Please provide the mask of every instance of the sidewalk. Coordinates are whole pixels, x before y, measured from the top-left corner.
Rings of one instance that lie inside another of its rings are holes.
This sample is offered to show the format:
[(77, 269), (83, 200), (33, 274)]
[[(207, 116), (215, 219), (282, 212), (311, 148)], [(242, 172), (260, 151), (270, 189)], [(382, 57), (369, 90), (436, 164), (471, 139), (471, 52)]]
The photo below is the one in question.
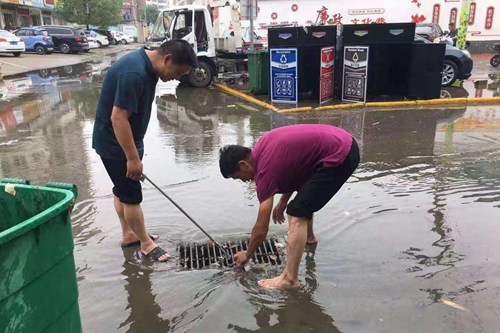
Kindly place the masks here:
[(120, 45), (105, 47), (106, 48), (92, 49), (89, 53), (69, 54), (67, 55), (57, 52), (47, 55), (38, 55), (34, 53), (24, 53), (19, 57), (14, 57), (9, 54), (0, 54), (0, 63), (1, 67), (0, 72), (4, 78), (10, 76), (37, 70), (77, 64), (90, 61), (94, 59), (115, 54), (142, 47), (142, 44), (134, 43), (135, 44)]

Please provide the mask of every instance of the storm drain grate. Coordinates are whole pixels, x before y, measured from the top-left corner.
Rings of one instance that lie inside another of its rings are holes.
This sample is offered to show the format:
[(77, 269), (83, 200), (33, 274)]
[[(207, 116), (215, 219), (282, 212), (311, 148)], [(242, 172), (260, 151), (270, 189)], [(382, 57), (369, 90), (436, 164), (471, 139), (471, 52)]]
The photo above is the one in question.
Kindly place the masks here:
[[(199, 244), (189, 245), (179, 245), (177, 249), (180, 258), (179, 263), (181, 267), (188, 269), (200, 269), (212, 266), (218, 266), (229, 267), (234, 265), (235, 263), (232, 255), (238, 252), (247, 250), (248, 246), (248, 240), (242, 241), (220, 243), (222, 246), (226, 246), (227, 251), (233, 254), (226, 257), (221, 249), (214, 245), (210, 244), (198, 245)], [(260, 264), (281, 265), (281, 260), (279, 250), (276, 244), (276, 239), (272, 238), (263, 242), (263, 244), (255, 251), (251, 261), (256, 264)]]

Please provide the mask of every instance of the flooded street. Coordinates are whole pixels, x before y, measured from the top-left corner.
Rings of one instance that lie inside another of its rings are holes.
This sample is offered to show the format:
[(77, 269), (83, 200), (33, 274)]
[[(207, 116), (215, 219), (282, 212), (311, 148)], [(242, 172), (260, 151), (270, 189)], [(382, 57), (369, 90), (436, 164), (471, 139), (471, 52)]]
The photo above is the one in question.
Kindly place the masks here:
[[(315, 229), (320, 241), (316, 249), (307, 248), (299, 270), (302, 288), (296, 291), (268, 291), (258, 287), (257, 280), (277, 275), (285, 266), (256, 265), (249, 273), (233, 269), (181, 270), (178, 264), (177, 244), (207, 242), (206, 237), (149, 184), (145, 183), (143, 208), (148, 231), (161, 235), (158, 243), (174, 256), (168, 263), (152, 263), (142, 259), (137, 248), (121, 249), (119, 224), (112, 202), (111, 183), (101, 162), (91, 147), (92, 129), (103, 76), (113, 57), (101, 63), (91, 63), (23, 76), (8, 83), (0, 105), (0, 176), (30, 179), (35, 185), (54, 181), (75, 183), (80, 191), (72, 218), (83, 332), (443, 332), (500, 332), (500, 106), (478, 106), (408, 110), (364, 110), (287, 115), (266, 111), (213, 89), (179, 88), (174, 96), (166, 85), (159, 85), (145, 142), (144, 172), (219, 241), (248, 238), (257, 213), (258, 201), (253, 186), (223, 178), (219, 172), (218, 149), (225, 144), (253, 145), (264, 132), (276, 127), (300, 123), (323, 123), (341, 127), (353, 134), (360, 146), (362, 162), (354, 175), (333, 200), (315, 216)], [(287, 225), (271, 225), (270, 235), (286, 238)], [(497, 94), (496, 86), (484, 89), (490, 96)]]

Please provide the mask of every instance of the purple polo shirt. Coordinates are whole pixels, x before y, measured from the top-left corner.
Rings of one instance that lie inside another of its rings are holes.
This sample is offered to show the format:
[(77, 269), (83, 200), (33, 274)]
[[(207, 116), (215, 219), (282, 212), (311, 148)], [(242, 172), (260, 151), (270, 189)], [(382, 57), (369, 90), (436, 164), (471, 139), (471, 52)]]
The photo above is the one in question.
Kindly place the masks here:
[(252, 150), (252, 156), (254, 163), (254, 176), (259, 202), (263, 202), (277, 193), (287, 193), (299, 190), (311, 176), (317, 167), (324, 163), (328, 166), (336, 167), (344, 161), (350, 150), (352, 143), (352, 136), (343, 129), (328, 125), (313, 125), (305, 124), (281, 127), (270, 131), (261, 137)]

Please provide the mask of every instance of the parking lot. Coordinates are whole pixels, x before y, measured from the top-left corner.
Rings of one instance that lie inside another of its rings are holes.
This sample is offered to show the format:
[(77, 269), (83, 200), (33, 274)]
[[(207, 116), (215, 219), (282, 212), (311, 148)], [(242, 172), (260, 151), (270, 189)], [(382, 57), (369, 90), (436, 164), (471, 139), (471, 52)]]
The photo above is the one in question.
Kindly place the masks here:
[(40, 55), (33, 53), (25, 52), (19, 57), (15, 57), (10, 54), (0, 54), (0, 62), (1, 68), (0, 72), (3, 77), (36, 70), (76, 64), (92, 60), (104, 56), (140, 47), (140, 44), (135, 43), (133, 44), (119, 45), (106, 47), (97, 49), (91, 49), (88, 53), (68, 54), (64, 54), (57, 52), (46, 55)]

